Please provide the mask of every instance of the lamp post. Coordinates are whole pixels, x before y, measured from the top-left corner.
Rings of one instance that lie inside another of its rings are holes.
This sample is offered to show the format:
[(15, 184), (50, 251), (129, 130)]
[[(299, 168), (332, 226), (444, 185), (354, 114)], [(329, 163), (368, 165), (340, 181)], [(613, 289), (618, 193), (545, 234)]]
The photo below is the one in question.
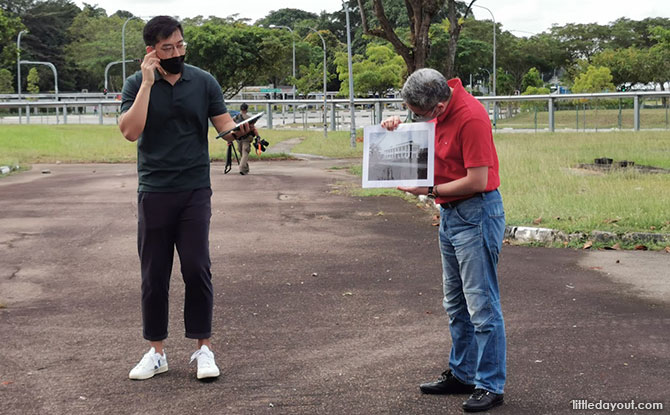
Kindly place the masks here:
[[(490, 83), (492, 80), (491, 73), (488, 69), (481, 67), (479, 69), (484, 71), (487, 72), (488, 76), (488, 78), (489, 82), (486, 84), (489, 84), (489, 86), (486, 87), (489, 88), (490, 86)], [(492, 90), (489, 90), (489, 94), (491, 91)]]
[(132, 17), (127, 18), (122, 27), (122, 74), (123, 82), (125, 82), (126, 78), (126, 72), (125, 65), (126, 61), (125, 44), (125, 29), (127, 24), (130, 20), (138, 18), (139, 17), (134, 16), (130, 16)]
[[(50, 62), (38, 61), (33, 61), (21, 60), (18, 64), (37, 65), (43, 65), (47, 66), (51, 69), (54, 76), (55, 96), (55, 101), (58, 103), (59, 99), (58, 80), (56, 67)], [(59, 116), (58, 107), (55, 108), (56, 118), (56, 123), (59, 124)]]
[[(121, 61), (113, 61), (106, 65), (104, 73), (104, 94), (106, 95), (108, 91), (108, 74), (109, 70), (113, 65), (117, 64), (122, 63)], [(128, 63), (141, 61), (138, 59), (129, 59), (124, 61), (123, 62), (124, 63)]]
[[(493, 72), (492, 74), (493, 78), (492, 95), (495, 96), (496, 94), (496, 22), (493, 14), (490, 9), (486, 7), (478, 5), (472, 5), (475, 7), (482, 8), (489, 12), (492, 18), (493, 22)], [(498, 103), (494, 102), (494, 120), (493, 125), (496, 126), (497, 122), (497, 104)]]
[(352, 65), (352, 50), (350, 30), (349, 8), (343, 0), (343, 5), (345, 10), (346, 18), (347, 42), (348, 63), (349, 85), (349, 101), (351, 122), (350, 131), (350, 146), (355, 149), (356, 145), (356, 131), (355, 120), (354, 97), (354, 89)]
[[(292, 91), (293, 99), (296, 100), (296, 88), (295, 84), (296, 70), (295, 47), (295, 38), (293, 30), (287, 26), (269, 25), (269, 28), (283, 28), (288, 30), (291, 32), (292, 42), (292, 74), (293, 80)], [(293, 110), (294, 124), (296, 123), (295, 104), (293, 106)]]
[[(21, 62), (20, 57), (20, 43), (22, 34), (29, 32), (27, 30), (23, 30), (18, 33), (17, 39), (17, 88), (18, 100), (22, 99), (21, 98), (21, 70), (20, 66)], [(21, 124), (21, 108), (19, 105), (18, 112), (19, 120), (19, 124)]]
[(492, 70), (493, 82), (492, 90), (494, 97), (496, 94), (496, 22), (493, 14), (490, 9), (483, 6), (480, 6), (475, 4), (474, 7), (478, 7), (487, 10), (491, 15), (493, 22), (493, 72)]
[[(483, 67), (480, 67), (479, 70), (481, 70), (485, 71), (488, 75), (487, 88), (489, 91), (489, 96), (491, 91), (490, 87), (492, 79), (491, 76), (491, 72), (487, 69)], [(489, 113), (489, 101), (486, 101), (486, 108), (487, 116)], [(481, 93), (481, 89), (480, 87), (480, 91)]]
[(323, 60), (323, 84), (324, 92), (323, 90), (324, 98), (323, 120), (324, 124), (324, 138), (327, 138), (327, 79), (326, 56), (326, 43), (324, 39), (320, 33), (313, 28), (308, 28), (315, 33), (322, 39), (324, 55)]

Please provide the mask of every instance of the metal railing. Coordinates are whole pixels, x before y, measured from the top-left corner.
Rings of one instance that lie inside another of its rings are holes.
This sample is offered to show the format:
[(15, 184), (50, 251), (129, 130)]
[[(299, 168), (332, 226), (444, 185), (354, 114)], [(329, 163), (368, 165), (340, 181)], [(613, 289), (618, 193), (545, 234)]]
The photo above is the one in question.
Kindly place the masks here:
[[(580, 94), (492, 96), (482, 96), (476, 97), (488, 108), (494, 129), (518, 129), (509, 121), (526, 111), (536, 112), (534, 129), (553, 132), (557, 130), (556, 116), (558, 112), (565, 118), (565, 111), (575, 111), (576, 117), (575, 128), (567, 126), (565, 120), (561, 122), (559, 130), (575, 129), (586, 128), (586, 105), (589, 104), (589, 111), (604, 112), (606, 107), (612, 109), (618, 106), (618, 124), (608, 128), (613, 129), (627, 129), (637, 131), (641, 129), (641, 112), (645, 102), (657, 101), (656, 107), (660, 112), (660, 120), (654, 128), (670, 129), (669, 107), (670, 91)], [(40, 94), (19, 100), (13, 95), (0, 95), (0, 123), (35, 123), (39, 117), (41, 123), (59, 124), (80, 123), (114, 124), (118, 122), (120, 105), (119, 94), (80, 93), (76, 94), (60, 94), (58, 101), (52, 94)], [(248, 104), (252, 112), (266, 111), (259, 126), (267, 128), (298, 128), (309, 129), (324, 128), (323, 102), (311, 99), (284, 100), (266, 99), (262, 100), (226, 100), (229, 109), (235, 110), (244, 102)], [(360, 126), (381, 123), (384, 117), (392, 115), (406, 116), (408, 112), (404, 107), (400, 98), (369, 98), (354, 100), (356, 125)], [(335, 99), (327, 101), (329, 120), (325, 120), (331, 131), (346, 130), (351, 122), (348, 99)], [(633, 121), (630, 128), (624, 128), (622, 121), (624, 112), (628, 115), (632, 112)], [(542, 128), (538, 128), (538, 114), (547, 119)], [(25, 110), (23, 121), (18, 109)], [(520, 129), (533, 129), (532, 125)]]

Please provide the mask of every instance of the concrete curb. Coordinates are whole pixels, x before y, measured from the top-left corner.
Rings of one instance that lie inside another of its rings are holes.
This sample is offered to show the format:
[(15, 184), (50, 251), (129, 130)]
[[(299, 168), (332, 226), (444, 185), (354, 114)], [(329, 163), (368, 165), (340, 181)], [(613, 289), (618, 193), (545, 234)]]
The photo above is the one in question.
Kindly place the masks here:
[[(618, 242), (629, 243), (641, 243), (670, 244), (670, 234), (639, 232), (634, 232), (618, 233), (595, 230), (589, 233), (579, 233), (567, 234), (562, 231), (554, 229), (537, 227), (517, 226), (506, 226), (504, 239), (518, 243), (536, 243), (545, 244), (579, 242), (585, 242), (589, 241), (606, 244), (614, 244)], [(440, 210), (433, 200), (423, 195), (418, 196), (419, 201), (438, 214)]]
[(647, 243), (660, 244), (670, 244), (670, 234), (637, 232), (615, 233), (595, 230), (589, 233), (580, 233), (566, 234), (561, 231), (553, 229), (517, 226), (506, 226), (505, 238), (511, 240), (521, 243), (538, 243), (549, 244), (554, 243), (585, 242), (589, 241), (606, 244), (614, 244), (620, 242), (632, 244), (643, 244)]
[(20, 166), (16, 165), (14, 166), (0, 166), (0, 175), (6, 175), (13, 171), (18, 171), (20, 168)]

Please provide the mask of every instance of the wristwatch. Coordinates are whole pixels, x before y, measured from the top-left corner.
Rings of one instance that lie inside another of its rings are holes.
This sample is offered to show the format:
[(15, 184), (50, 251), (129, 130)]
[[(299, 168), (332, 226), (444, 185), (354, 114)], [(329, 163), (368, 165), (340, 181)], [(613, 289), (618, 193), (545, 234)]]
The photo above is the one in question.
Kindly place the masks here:
[(436, 197), (434, 193), (433, 194), (434, 186), (429, 186), (428, 189), (427, 193), (427, 197), (433, 199)]

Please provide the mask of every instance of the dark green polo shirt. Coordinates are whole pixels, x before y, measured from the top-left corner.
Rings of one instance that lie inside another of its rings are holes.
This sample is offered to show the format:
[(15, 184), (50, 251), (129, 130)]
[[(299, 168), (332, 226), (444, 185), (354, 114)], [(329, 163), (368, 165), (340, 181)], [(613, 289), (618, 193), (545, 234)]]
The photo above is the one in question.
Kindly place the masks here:
[[(174, 86), (165, 80), (156, 72), (156, 80), (151, 89), (147, 120), (143, 131), (137, 142), (139, 191), (144, 192), (173, 192), (191, 190), (210, 186), (210, 161), (208, 149), (208, 119), (227, 112), (220, 86), (212, 75), (194, 66), (185, 65), (181, 77)], [(142, 72), (138, 71), (127, 79), (123, 88), (122, 97), (121, 112), (127, 111), (132, 105), (139, 90), (142, 80)]]

